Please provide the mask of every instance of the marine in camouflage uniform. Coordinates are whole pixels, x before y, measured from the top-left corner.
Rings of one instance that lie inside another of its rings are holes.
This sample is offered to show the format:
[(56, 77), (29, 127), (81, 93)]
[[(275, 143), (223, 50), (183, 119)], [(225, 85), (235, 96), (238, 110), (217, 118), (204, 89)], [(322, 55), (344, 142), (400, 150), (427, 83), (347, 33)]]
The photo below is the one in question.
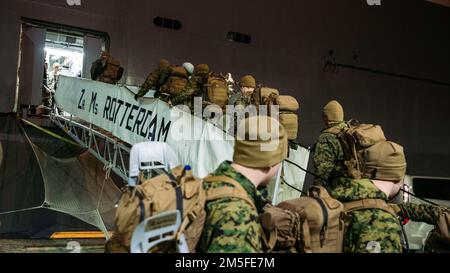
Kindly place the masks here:
[(255, 92), (250, 95), (238, 94), (236, 99), (235, 97), (234, 99), (235, 103), (234, 104), (235, 106), (239, 106), (240, 105), (244, 107), (242, 108), (245, 108), (251, 105), (255, 105), (257, 108), (258, 109), (259, 104), (260, 106), (260, 100), (257, 92)]
[(137, 99), (143, 97), (147, 94), (150, 89), (154, 89), (156, 91), (155, 96), (155, 98), (159, 97), (159, 93), (160, 93), (159, 89), (165, 84), (168, 79), (170, 75), (170, 65), (168, 61), (164, 59), (162, 59), (159, 63), (158, 68), (151, 72), (146, 79), (146, 80), (142, 85), (139, 90), (138, 94), (136, 94), (135, 99)]
[(420, 222), (425, 222), (431, 225), (436, 225), (441, 216), (447, 208), (429, 205), (403, 204), (387, 204), (387, 202), (397, 194), (406, 172), (406, 161), (403, 149), (400, 145), (388, 141), (377, 144), (377, 150), (368, 152), (365, 159), (363, 176), (368, 179), (337, 178), (329, 186), (331, 195), (343, 203), (368, 199), (375, 199), (384, 200), (389, 212), (378, 206), (374, 208), (363, 207), (347, 213), (344, 243), (344, 253), (400, 253), (404, 250), (401, 241), (401, 224), (406, 218)]
[[(243, 175), (232, 168), (231, 163), (227, 161), (222, 163), (216, 171), (211, 175), (216, 176), (227, 176), (237, 181), (245, 189), (251, 201), (253, 201), (258, 211), (257, 211), (249, 204), (243, 200), (236, 198), (224, 198), (207, 203), (206, 210), (208, 215), (206, 220), (207, 224), (204, 229), (202, 238), (200, 242), (200, 251), (214, 253), (255, 253), (262, 252), (261, 229), (259, 219), (259, 214), (264, 206), (265, 202), (260, 193), (250, 181)], [(222, 183), (204, 183), (205, 190), (215, 187), (233, 186), (224, 182)]]
[(345, 177), (344, 154), (341, 144), (336, 133), (347, 127), (347, 125), (344, 121), (344, 112), (342, 106), (336, 101), (331, 101), (324, 107), (323, 114), (323, 118), (327, 128), (323, 130), (313, 150), (313, 163), (316, 171), (315, 172), (318, 177), (315, 179), (314, 184), (323, 186), (327, 188), (327, 184), (337, 178), (341, 177)]
[[(401, 232), (401, 226), (398, 218), (387, 212), (379, 209), (365, 209), (348, 213), (345, 223), (346, 223), (344, 241), (344, 253), (402, 253)], [(386, 194), (376, 187), (372, 181), (368, 179), (362, 179), (340, 178), (333, 181), (330, 185), (331, 190), (329, 194), (343, 203), (365, 199), (380, 199), (388, 201)]]
[(445, 212), (449, 212), (450, 208), (440, 206), (421, 204), (405, 203), (400, 204), (394, 204), (390, 205), (397, 211), (397, 213), (402, 220), (403, 221), (407, 219), (418, 222), (424, 222), (430, 225), (435, 225), (441, 215)]
[[(240, 80), (239, 84), (240, 90), (236, 93), (231, 96), (228, 103), (230, 105), (235, 106), (234, 116), (232, 117), (234, 126), (230, 128), (229, 134), (237, 135), (237, 126), (243, 119), (247, 118), (251, 115), (257, 115), (259, 110), (260, 100), (261, 100), (259, 91), (257, 88), (256, 79), (250, 75), (246, 75)], [(248, 107), (252, 105), (255, 106), (255, 109)], [(244, 111), (249, 110), (246, 112)]]
[(172, 100), (172, 105), (188, 105), (192, 110), (193, 106), (193, 101), (194, 97), (203, 97), (204, 89), (204, 85), (207, 83), (210, 70), (209, 66), (206, 64), (200, 64), (195, 67), (193, 77), (190, 78), (183, 92)]
[[(257, 87), (256, 80), (253, 76), (249, 75), (247, 75), (242, 78), (239, 83), (240, 88), (241, 88), (240, 92), (237, 93), (231, 96), (231, 97), (228, 104), (236, 106), (240, 105), (244, 107), (245, 108), (250, 105), (254, 105), (258, 108), (260, 104), (260, 97), (259, 93), (256, 89)], [(254, 89), (250, 92), (245, 92), (244, 93), (243, 88), (247, 88)]]
[(368, 179), (337, 178), (329, 186), (331, 195), (335, 198), (344, 203), (363, 200), (372, 201), (376, 199), (384, 203), (384, 207), (378, 204), (375, 208), (364, 205), (360, 206), (357, 210), (347, 212), (346, 224), (344, 242), (344, 253), (401, 253), (403, 250), (401, 239), (401, 224), (394, 210), (387, 211), (383, 207), (389, 208), (387, 203), (396, 193), (399, 189), (398, 185), (404, 178), (406, 171), (406, 159), (403, 151), (403, 147), (395, 143), (388, 141), (377, 144), (377, 150), (366, 154), (363, 177)]
[[(255, 206), (251, 206), (247, 201), (237, 198), (223, 198), (207, 202), (206, 207), (207, 215), (202, 237), (198, 248), (198, 252), (221, 253), (263, 253), (262, 228), (259, 221), (259, 214), (267, 201), (257, 189), (265, 186), (276, 174), (282, 162), (287, 156), (287, 134), (279, 122), (269, 117), (259, 117), (252, 117), (243, 121), (240, 126), (245, 126), (246, 133), (256, 135), (257, 140), (236, 140), (233, 162), (224, 162), (211, 176), (226, 176), (235, 180), (242, 186)], [(262, 140), (259, 130), (259, 125), (263, 122), (277, 123), (278, 127), (268, 125), (264, 128), (277, 128), (279, 132), (277, 142), (274, 151), (262, 151), (261, 146), (273, 143), (269, 140)], [(264, 178), (258, 181), (250, 181), (244, 173), (252, 174), (256, 172), (260, 174), (264, 170)], [(211, 187), (233, 186), (225, 182), (213, 183), (203, 183), (207, 193)], [(243, 173), (236, 170), (235, 166), (244, 169)]]

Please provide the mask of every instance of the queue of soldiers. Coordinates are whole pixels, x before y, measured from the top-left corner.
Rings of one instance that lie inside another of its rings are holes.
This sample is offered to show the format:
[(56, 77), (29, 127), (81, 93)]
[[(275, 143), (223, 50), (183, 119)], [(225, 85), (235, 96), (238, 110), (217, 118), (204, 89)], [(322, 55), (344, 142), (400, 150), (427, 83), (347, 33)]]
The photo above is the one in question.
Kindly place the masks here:
[[(139, 185), (126, 190), (119, 205), (116, 220), (117, 230), (106, 246), (107, 252), (131, 252), (133, 231), (139, 223), (166, 210), (179, 210), (183, 219), (182, 226), (172, 237), (175, 244), (185, 237), (190, 252), (227, 253), (296, 252), (401, 253), (405, 250), (402, 238), (402, 222), (408, 219), (433, 225), (435, 229), (432, 234), (433, 249), (450, 249), (450, 209), (432, 205), (419, 205), (408, 203), (392, 204), (391, 200), (400, 193), (407, 166), (403, 147), (386, 139), (380, 126), (345, 122), (343, 107), (336, 101), (332, 101), (324, 107), (322, 115), (325, 127), (313, 150), (313, 161), (317, 176), (308, 196), (274, 206), (267, 200), (267, 186), (277, 174), (288, 153), (288, 140), (297, 138), (289, 135), (289, 129), (281, 122), (269, 116), (260, 115), (246, 118), (239, 125), (246, 135), (258, 136), (251, 140), (235, 140), (233, 162), (225, 161), (209, 176), (202, 180), (195, 177), (188, 166), (170, 170), (155, 178), (141, 179)], [(150, 89), (156, 90), (155, 96), (174, 105), (181, 104), (191, 105), (194, 97), (199, 96), (219, 105), (260, 104), (262, 99), (256, 96), (257, 82), (252, 76), (244, 76), (239, 83), (241, 92), (228, 96), (229, 84), (224, 76), (212, 73), (207, 65), (194, 65), (187, 63), (180, 67), (171, 66), (167, 60), (161, 60), (156, 70), (150, 73), (134, 99), (142, 98)], [(271, 141), (261, 135), (260, 126), (276, 131), (276, 149), (269, 151), (260, 148)], [(150, 249), (150, 252), (174, 252), (172, 244), (170, 247)], [(208, 87), (212, 82), (218, 86), (219, 92), (208, 92)], [(285, 108), (293, 111), (298, 110), (298, 105)]]
[(136, 100), (145, 96), (151, 89), (156, 91), (154, 97), (165, 101), (175, 106), (182, 104), (192, 107), (194, 97), (202, 97), (206, 103), (215, 104), (224, 107), (228, 104), (235, 105), (259, 105), (260, 99), (255, 91), (257, 84), (255, 78), (249, 75), (245, 76), (241, 79), (239, 88), (241, 92), (230, 94), (233, 89), (234, 82), (230, 78), (230, 74), (226, 75), (212, 72), (208, 64), (199, 64), (195, 66), (187, 61), (181, 66), (170, 65), (169, 61), (162, 59), (155, 70), (151, 72), (135, 97)]

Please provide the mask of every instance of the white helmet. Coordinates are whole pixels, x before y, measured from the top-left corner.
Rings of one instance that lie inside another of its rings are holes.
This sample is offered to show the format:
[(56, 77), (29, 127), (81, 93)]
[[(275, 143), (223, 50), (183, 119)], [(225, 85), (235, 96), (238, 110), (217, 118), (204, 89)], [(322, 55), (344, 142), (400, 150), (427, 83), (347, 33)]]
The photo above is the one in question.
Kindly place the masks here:
[(192, 75), (194, 72), (194, 65), (191, 63), (187, 62), (183, 64), (182, 67), (185, 68), (188, 73)]

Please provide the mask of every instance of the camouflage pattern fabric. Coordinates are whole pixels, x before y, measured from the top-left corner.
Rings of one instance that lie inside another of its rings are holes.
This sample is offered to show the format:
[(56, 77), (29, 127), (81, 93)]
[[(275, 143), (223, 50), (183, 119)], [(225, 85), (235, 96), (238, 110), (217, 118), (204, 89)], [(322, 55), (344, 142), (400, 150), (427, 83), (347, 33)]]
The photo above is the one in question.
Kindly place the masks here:
[(154, 89), (156, 92), (155, 97), (159, 97), (158, 94), (160, 89), (162, 85), (164, 85), (168, 78), (170, 74), (169, 68), (163, 70), (159, 68), (157, 68), (149, 74), (145, 81), (141, 86), (139, 91), (137, 95), (139, 97), (143, 97), (148, 93), (150, 89)]
[(444, 211), (450, 211), (450, 209), (448, 208), (432, 205), (419, 204), (407, 203), (400, 204), (390, 205), (398, 211), (398, 215), (403, 219), (401, 220), (409, 219), (413, 221), (420, 222), (424, 222), (430, 225), (435, 225), (439, 219), (440, 215), (442, 215)]
[(316, 178), (314, 182), (315, 185), (320, 186), (329, 187), (325, 181), (330, 182), (337, 178), (341, 177), (345, 177), (344, 157), (344, 153), (340, 142), (336, 134), (331, 133), (326, 131), (335, 128), (342, 129), (348, 126), (344, 122), (340, 122), (338, 123), (331, 124), (331, 126), (323, 131), (314, 147), (313, 152), (313, 163), (316, 171), (314, 172), (322, 179)]
[(253, 95), (244, 95), (241, 93), (240, 92), (233, 95), (230, 99), (230, 104), (236, 106), (240, 105), (244, 107), (244, 108), (249, 106), (250, 105), (254, 105), (259, 108), (260, 102), (259, 94), (256, 89), (252, 94)]
[[(199, 244), (198, 251), (205, 253), (261, 253), (263, 250), (261, 228), (259, 220), (259, 212), (254, 210), (248, 203), (243, 200), (234, 198), (224, 198), (217, 200), (208, 202), (206, 206), (207, 216), (202, 237)], [(266, 203), (252, 183), (244, 176), (236, 171), (231, 166), (231, 162), (224, 162), (219, 167), (212, 175), (215, 176), (227, 176), (235, 180), (241, 184), (248, 194), (249, 197), (260, 211)], [(206, 190), (212, 187), (217, 187), (230, 186), (232, 185), (225, 183), (203, 183)]]
[(179, 95), (172, 99), (172, 105), (186, 105), (192, 108), (193, 98), (196, 97), (203, 97), (203, 84), (204, 78), (200, 76), (195, 76), (190, 78), (183, 92)]
[[(402, 253), (401, 232), (401, 226), (398, 218), (380, 209), (365, 209), (348, 213), (345, 222), (344, 253)], [(388, 200), (387, 196), (373, 184), (372, 180), (366, 179), (361, 179), (339, 178), (332, 182), (330, 186), (330, 194), (335, 198), (344, 203), (364, 199), (379, 199)]]
[[(407, 203), (404, 203), (400, 204), (391, 205), (398, 213), (399, 217), (404, 221), (407, 219), (417, 222), (424, 222), (435, 227), (441, 215), (446, 211), (450, 211), (450, 208), (432, 205)], [(450, 252), (450, 246), (446, 243), (442, 242), (438, 235), (438, 227), (432, 231), (426, 241), (424, 249), (424, 253)]]
[[(260, 104), (259, 93), (256, 89), (252, 94), (253, 95), (248, 96), (244, 95), (240, 92), (233, 94), (230, 98), (228, 104), (236, 107), (237, 111), (245, 111), (245, 110), (248, 106), (253, 105), (256, 107), (256, 113), (259, 113), (259, 108)], [(246, 118), (247, 118), (251, 115), (247, 112), (246, 111), (245, 116), (238, 116), (236, 113), (233, 118), (234, 120), (234, 135), (236, 135), (238, 130), (238, 126), (240, 122)]]

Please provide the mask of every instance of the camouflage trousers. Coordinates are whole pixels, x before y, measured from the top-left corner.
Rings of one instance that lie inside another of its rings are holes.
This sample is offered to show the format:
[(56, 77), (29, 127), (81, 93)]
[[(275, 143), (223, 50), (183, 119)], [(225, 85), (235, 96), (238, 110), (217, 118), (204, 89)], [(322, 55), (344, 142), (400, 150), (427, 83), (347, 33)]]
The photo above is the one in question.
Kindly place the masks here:
[(344, 253), (402, 253), (401, 232), (401, 227), (398, 219), (392, 215), (384, 211), (376, 209), (367, 209), (350, 213), (346, 222), (346, 228), (344, 242)]

